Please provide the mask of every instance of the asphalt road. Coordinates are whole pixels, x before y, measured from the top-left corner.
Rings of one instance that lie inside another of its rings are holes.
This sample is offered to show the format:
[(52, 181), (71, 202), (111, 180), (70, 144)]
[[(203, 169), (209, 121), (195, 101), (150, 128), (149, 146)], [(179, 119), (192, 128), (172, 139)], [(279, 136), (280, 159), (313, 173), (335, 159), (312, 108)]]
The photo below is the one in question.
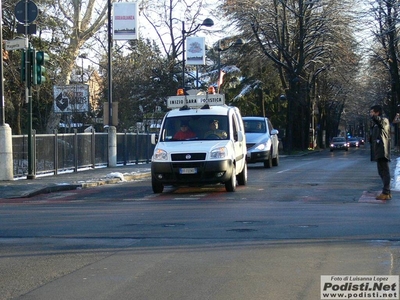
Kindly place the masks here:
[(392, 200), (386, 203), (374, 200), (374, 194), (379, 192), (381, 184), (374, 163), (369, 162), (369, 152), (363, 148), (352, 149), (347, 152), (325, 152), (303, 157), (282, 158), (278, 167), (264, 169), (261, 164), (249, 165), (248, 186), (239, 186), (236, 192), (228, 194), (223, 186), (168, 188), (161, 194), (152, 194), (150, 181), (146, 180), (43, 195), (10, 204), (0, 204), (0, 299), (147, 299), (151, 300), (210, 299), (305, 299), (320, 299), (320, 276), (346, 274), (369, 275), (399, 275), (400, 244), (399, 195), (395, 191)]

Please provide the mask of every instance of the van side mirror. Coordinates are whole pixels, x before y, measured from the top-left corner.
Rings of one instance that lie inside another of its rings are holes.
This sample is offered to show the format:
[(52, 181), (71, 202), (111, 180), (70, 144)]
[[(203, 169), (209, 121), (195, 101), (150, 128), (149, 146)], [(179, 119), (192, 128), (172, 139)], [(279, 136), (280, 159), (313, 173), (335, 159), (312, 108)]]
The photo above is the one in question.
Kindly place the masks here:
[(244, 139), (244, 133), (242, 131), (238, 131), (237, 134), (237, 140), (238, 142), (242, 142)]
[(154, 133), (152, 134), (151, 135), (151, 144), (152, 144), (154, 145), (158, 143), (158, 135)]

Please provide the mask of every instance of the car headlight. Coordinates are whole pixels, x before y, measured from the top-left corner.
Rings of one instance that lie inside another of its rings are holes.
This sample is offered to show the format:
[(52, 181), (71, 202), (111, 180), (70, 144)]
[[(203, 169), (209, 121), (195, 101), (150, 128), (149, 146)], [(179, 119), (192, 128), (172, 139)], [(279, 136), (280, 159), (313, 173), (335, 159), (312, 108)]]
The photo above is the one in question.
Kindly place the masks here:
[(254, 148), (260, 151), (263, 151), (267, 149), (267, 143), (261, 143), (263, 144), (259, 144)]
[(156, 149), (153, 155), (153, 160), (157, 161), (158, 160), (166, 161), (168, 158), (167, 152), (161, 149)]
[(218, 147), (220, 148), (213, 149), (210, 153), (210, 158), (213, 159), (217, 159), (224, 158), (228, 156), (228, 151), (226, 147)]

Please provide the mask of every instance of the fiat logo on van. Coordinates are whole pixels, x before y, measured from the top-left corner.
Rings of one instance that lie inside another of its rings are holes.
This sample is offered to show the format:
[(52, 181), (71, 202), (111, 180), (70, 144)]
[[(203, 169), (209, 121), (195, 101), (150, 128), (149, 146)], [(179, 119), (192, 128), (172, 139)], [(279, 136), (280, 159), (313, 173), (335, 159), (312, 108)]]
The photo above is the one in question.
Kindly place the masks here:
[(187, 154), (185, 158), (188, 160), (192, 159), (191, 158), (191, 155), (189, 154)]

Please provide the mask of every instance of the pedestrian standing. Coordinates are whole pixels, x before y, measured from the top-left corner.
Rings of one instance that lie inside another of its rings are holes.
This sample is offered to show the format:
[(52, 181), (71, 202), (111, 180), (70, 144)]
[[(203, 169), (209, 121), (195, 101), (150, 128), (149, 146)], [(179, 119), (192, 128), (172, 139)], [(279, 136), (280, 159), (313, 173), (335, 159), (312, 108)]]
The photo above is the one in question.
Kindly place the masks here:
[(371, 134), (371, 160), (376, 161), (377, 165), (378, 173), (382, 180), (383, 186), (381, 194), (376, 197), (377, 200), (391, 200), (391, 194), (390, 185), (391, 179), (389, 166), (390, 158), (390, 124), (388, 119), (382, 116), (382, 107), (379, 105), (375, 105), (370, 108), (370, 116), (372, 121)]

